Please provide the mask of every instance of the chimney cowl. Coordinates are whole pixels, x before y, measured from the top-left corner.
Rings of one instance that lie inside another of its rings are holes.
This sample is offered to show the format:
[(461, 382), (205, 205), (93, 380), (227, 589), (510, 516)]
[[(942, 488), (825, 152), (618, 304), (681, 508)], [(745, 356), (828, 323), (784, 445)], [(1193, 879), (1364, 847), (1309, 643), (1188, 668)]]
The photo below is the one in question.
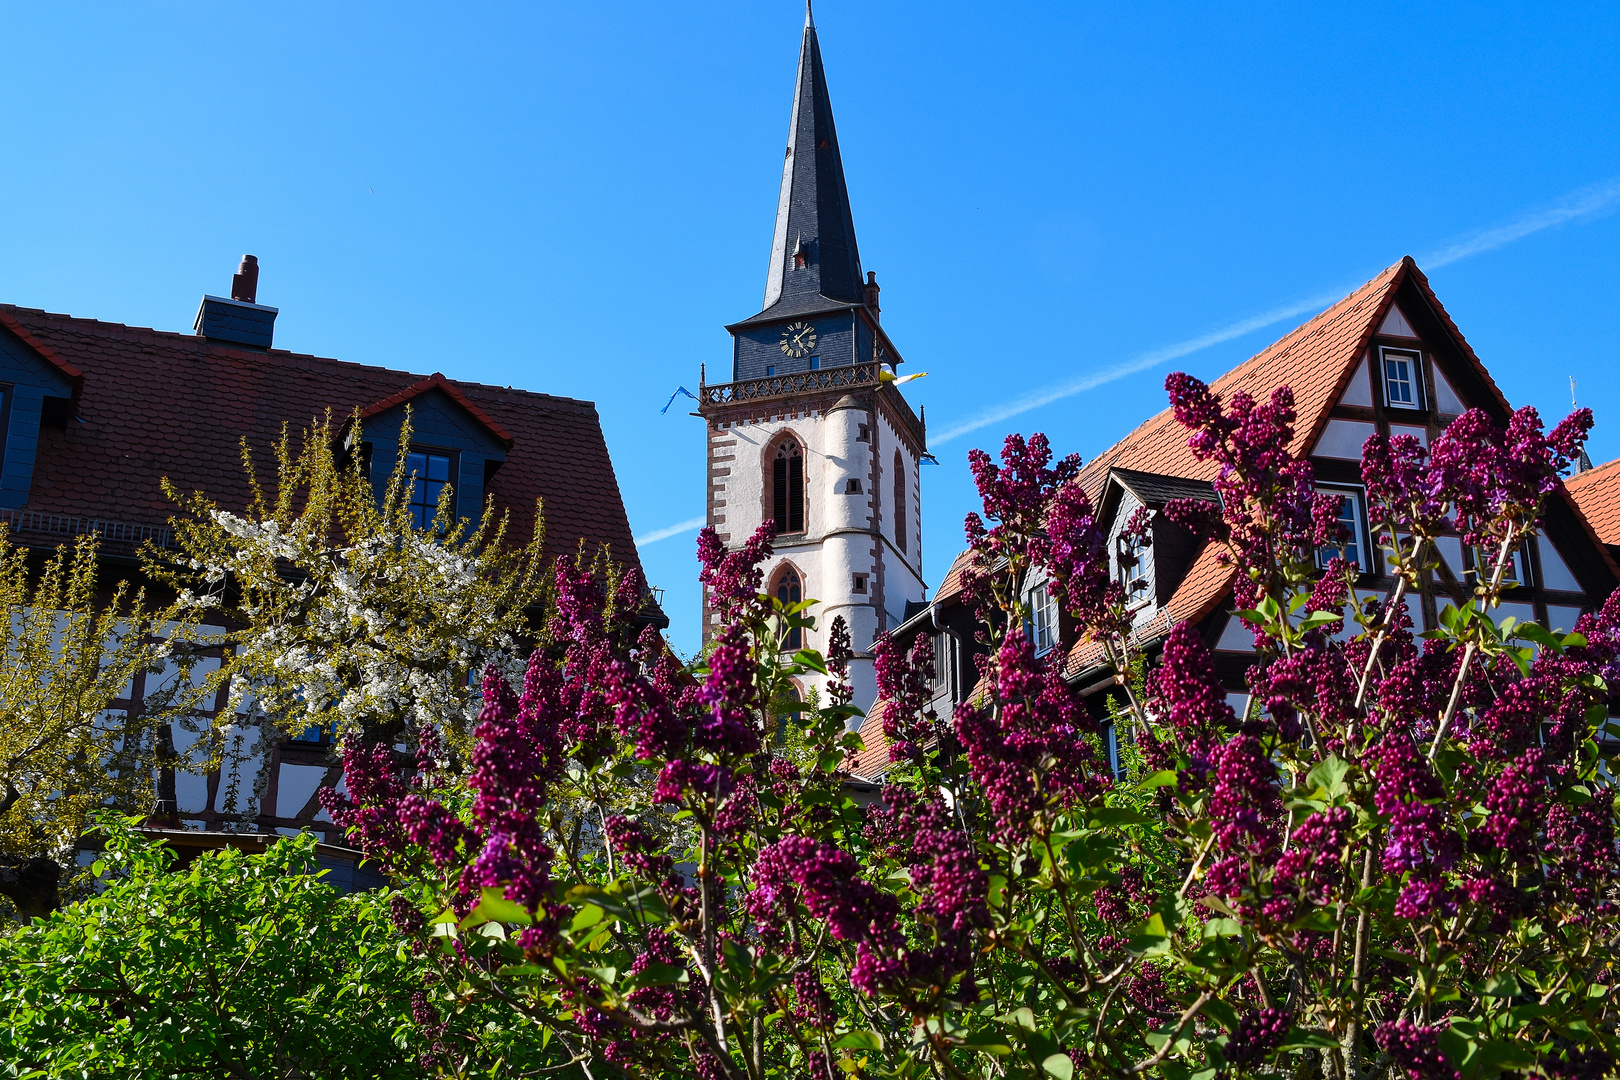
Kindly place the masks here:
[(239, 267), (232, 279), (231, 299), (251, 304), (257, 303), (256, 297), (259, 271), (257, 256), (249, 254), (243, 254)]
[(279, 309), (255, 303), (259, 268), (256, 256), (245, 255), (233, 279), (230, 299), (205, 294), (193, 325), (195, 333), (211, 342), (255, 350), (267, 350), (272, 346), (274, 323)]
[(864, 288), (864, 303), (870, 310), (875, 320), (880, 317), (879, 295), (881, 290), (876, 281), (875, 272), (869, 270)]

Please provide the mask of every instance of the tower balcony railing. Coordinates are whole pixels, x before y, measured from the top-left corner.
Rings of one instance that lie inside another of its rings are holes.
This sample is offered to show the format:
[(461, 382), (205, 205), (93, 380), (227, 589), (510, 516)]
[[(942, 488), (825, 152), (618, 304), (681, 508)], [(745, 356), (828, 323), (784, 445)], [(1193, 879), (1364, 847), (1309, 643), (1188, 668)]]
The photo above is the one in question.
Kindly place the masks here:
[(54, 515), (33, 511), (6, 508), (0, 510), (0, 523), (9, 526), (17, 543), (32, 544), (36, 536), (70, 538), (93, 534), (108, 544), (138, 546), (147, 541), (154, 541), (159, 547), (170, 548), (175, 544), (173, 530), (167, 526), (157, 526), (87, 518), (67, 515)]
[(792, 397), (823, 391), (875, 388), (884, 393), (919, 440), (925, 442), (925, 425), (898, 391), (881, 383), (879, 376), (881, 364), (871, 361), (852, 365), (830, 367), (719, 384), (700, 383), (699, 396), (701, 409), (758, 402), (767, 405)]

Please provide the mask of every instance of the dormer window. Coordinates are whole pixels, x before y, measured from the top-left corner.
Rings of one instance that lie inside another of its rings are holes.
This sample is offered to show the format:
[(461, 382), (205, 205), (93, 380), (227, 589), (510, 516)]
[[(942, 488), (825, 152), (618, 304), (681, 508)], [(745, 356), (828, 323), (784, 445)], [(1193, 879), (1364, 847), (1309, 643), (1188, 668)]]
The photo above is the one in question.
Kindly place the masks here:
[(1381, 349), (1386, 404), (1391, 408), (1418, 410), (1422, 408), (1420, 354), (1411, 350)]
[(1031, 590), (1028, 598), (1030, 610), (1030, 636), (1036, 655), (1042, 655), (1057, 645), (1059, 634), (1058, 606), (1046, 584), (1042, 583)]
[(418, 529), (425, 529), (436, 519), (441, 491), (451, 479), (452, 456), (448, 451), (414, 449), (407, 455), (406, 470), (411, 476), (410, 506), (413, 526)]
[(1149, 599), (1150, 581), (1148, 561), (1150, 542), (1147, 537), (1128, 532), (1120, 534), (1116, 542), (1116, 577), (1122, 588), (1127, 604), (1133, 606), (1146, 603)]

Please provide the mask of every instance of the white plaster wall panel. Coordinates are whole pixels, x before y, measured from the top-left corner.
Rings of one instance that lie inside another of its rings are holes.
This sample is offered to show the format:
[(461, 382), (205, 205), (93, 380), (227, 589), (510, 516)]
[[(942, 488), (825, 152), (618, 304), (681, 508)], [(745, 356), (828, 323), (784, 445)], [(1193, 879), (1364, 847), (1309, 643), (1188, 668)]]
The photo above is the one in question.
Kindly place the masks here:
[(224, 750), (214, 808), (217, 813), (236, 813), (251, 816), (258, 812), (259, 785), (263, 772), (265, 749), (261, 730), (256, 726), (243, 726), (232, 724), (223, 729)]
[(1249, 653), (1253, 651), (1253, 634), (1240, 620), (1234, 616), (1229, 617), (1215, 646), (1216, 651)]
[[(207, 777), (201, 774), (176, 770), (175, 775), (177, 809), (181, 812), (199, 813), (207, 810)], [(178, 757), (183, 761), (203, 735), (201, 723), (198, 730), (194, 731), (179, 723), (170, 724), (173, 743)]]
[(1371, 408), (1374, 404), (1371, 385), (1368, 356), (1364, 353), (1344, 393), (1340, 399), (1339, 404)]
[(1582, 613), (1582, 608), (1560, 605), (1548, 605), (1547, 609), (1548, 615), (1549, 629), (1565, 633), (1572, 632)]
[(288, 818), (297, 816), (322, 784), (326, 771), (323, 767), (282, 763), (279, 769), (275, 813), (277, 817)]
[(1542, 584), (1545, 588), (1564, 591), (1581, 592), (1582, 588), (1549, 538), (1542, 536), (1539, 540), (1539, 550), (1542, 574)]
[(1461, 583), (1466, 569), (1464, 561), (1463, 548), (1460, 538), (1452, 536), (1443, 536), (1435, 539), (1436, 547), (1448, 570), (1457, 581)]
[(1467, 410), (1439, 367), (1435, 365), (1433, 369), (1436, 395), (1436, 409), (1439, 413), (1451, 415), (1458, 415)]
[(1312, 452), (1317, 456), (1355, 460), (1360, 460), (1362, 444), (1377, 430), (1372, 423), (1331, 418)]
[(1390, 431), (1391, 437), (1402, 435), (1409, 435), (1415, 437), (1421, 446), (1428, 447), (1428, 435), (1426, 427), (1411, 425), (1390, 424)]
[(1414, 338), (1418, 336), (1410, 325), (1398, 306), (1392, 306), (1380, 327), (1380, 333), (1388, 336)]
[[(334, 824), (333, 820), (323, 806), (314, 817), (314, 821), (323, 823)], [(347, 795), (346, 779), (340, 777), (335, 789), (340, 794)]]

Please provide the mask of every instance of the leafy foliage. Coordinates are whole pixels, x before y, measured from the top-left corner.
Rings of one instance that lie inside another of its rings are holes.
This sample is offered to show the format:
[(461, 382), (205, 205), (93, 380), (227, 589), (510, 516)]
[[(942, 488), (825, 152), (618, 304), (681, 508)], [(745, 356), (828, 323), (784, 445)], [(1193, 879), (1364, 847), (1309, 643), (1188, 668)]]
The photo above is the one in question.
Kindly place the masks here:
[[(165, 721), (184, 716), (215, 683), (213, 677), (190, 678), (203, 644), (190, 614), (176, 608), (149, 610), (141, 593), (121, 584), (107, 597), (98, 596), (97, 543), (93, 536), (82, 537), (72, 548), (62, 547), (31, 574), (29, 549), (12, 545), (0, 525), (0, 613), (5, 632), (0, 671), (0, 853), (16, 858), (68, 863), (92, 812), (108, 804), (132, 809), (149, 797), (152, 770), (160, 764), (205, 767), (212, 748), (206, 742), (193, 744), (195, 759), (182, 763), (156, 734)], [(111, 709), (141, 673), (167, 674), (134, 709)], [(50, 908), (49, 896), (8, 888), (15, 903), (30, 915)]]
[(341, 895), (320, 880), (312, 835), (283, 839), (256, 856), (229, 848), (200, 855), (187, 868), (173, 869), (170, 849), (142, 840), (117, 817), (106, 817), (106, 850), (96, 870), (105, 878), (106, 890), (0, 940), (0, 1044), (6, 1048), (0, 1074), (18, 1077), (111, 1076), (156, 1080), (187, 1076), (417, 1077), (443, 1068), (456, 1075), (510, 1075), (503, 1063), (512, 1052), (531, 1060), (543, 1057), (537, 1040), (489, 1009), (463, 1009), (430, 983), (389, 921), (390, 897), (380, 893)]
[[(1535, 533), (1541, 505), (1591, 425), (1580, 413), (1546, 435), (1530, 409), (1502, 428), (1471, 412), (1426, 450), (1413, 440), (1368, 443), (1365, 480), (1397, 590), (1363, 603), (1357, 567), (1316, 554), (1342, 548), (1337, 499), (1317, 493), (1309, 462), (1292, 457), (1292, 395), (1224, 400), (1182, 374), (1167, 384), (1195, 455), (1215, 462), (1220, 503), (1172, 503), (1163, 512), (1224, 546), (1242, 620), (1256, 637), (1248, 707), (1234, 712), (1203, 639), (1178, 625), (1149, 669), (1109, 561), (1106, 528), (1075, 481), (1079, 459), (1053, 460), (1044, 437), (1009, 438), (1000, 461), (971, 456), (985, 514), (969, 516), (969, 581), (987, 647), (978, 691), (945, 722), (929, 708), (930, 644), (876, 646), (893, 770), (876, 802), (858, 806), (837, 772), (849, 749), (848, 634), (835, 623), (828, 655), (783, 649), (788, 630), (810, 624), (812, 604), (785, 605), (758, 591), (772, 540), (768, 526), (733, 552), (706, 530), (698, 547), (719, 630), (703, 663), (686, 671), (650, 636), (634, 642), (623, 610), (588, 573), (560, 564), (548, 645), (531, 655), (521, 696), (490, 666), (465, 782), (426, 754), (408, 768), (387, 750), (352, 739), (343, 748), (349, 798), (327, 797), (332, 815), (410, 891), (418, 917), (408, 934), (438, 977), (470, 1001), (498, 1002), (545, 1029), (578, 1075), (1000, 1077), (1284, 1075), (1355, 1080), (1607, 1076), (1616, 1055), (1617, 850), (1608, 682), (1620, 664), (1620, 598), (1564, 636), (1492, 617), (1511, 585), (1505, 561)], [(1038, 573), (1062, 600), (1087, 645), (1121, 673), (1110, 709), (1122, 734), (1123, 776), (1102, 755), (1096, 722), (1063, 678), (1061, 651), (1038, 658), (1023, 631), (1025, 586)], [(1417, 634), (1405, 599), (1438, 590), (1432, 544), (1453, 531), (1490, 554), (1434, 630)], [(802, 765), (770, 751), (788, 680), (822, 670), (835, 675), (828, 697), (798, 711)]]

